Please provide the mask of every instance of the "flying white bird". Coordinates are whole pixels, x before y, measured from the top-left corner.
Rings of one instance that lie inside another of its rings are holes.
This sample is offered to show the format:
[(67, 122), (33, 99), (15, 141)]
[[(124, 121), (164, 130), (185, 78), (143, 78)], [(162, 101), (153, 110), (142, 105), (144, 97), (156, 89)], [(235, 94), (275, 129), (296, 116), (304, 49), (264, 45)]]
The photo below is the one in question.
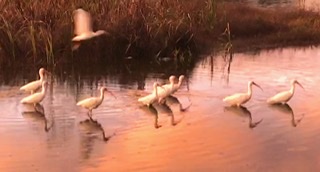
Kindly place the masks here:
[(244, 104), (249, 101), (252, 95), (252, 85), (254, 85), (258, 87), (262, 90), (262, 89), (259, 85), (252, 81), (249, 81), (248, 84), (248, 89), (247, 93), (237, 93), (230, 96), (225, 97), (223, 100), (223, 102), (229, 103), (232, 106), (242, 106), (240, 105)]
[(270, 104), (277, 104), (281, 103), (283, 104), (287, 102), (293, 97), (295, 89), (295, 84), (299, 85), (300, 87), (304, 89), (302, 85), (296, 80), (291, 80), (291, 86), (290, 90), (281, 92), (272, 97), (267, 100), (267, 103)]
[(76, 50), (80, 46), (81, 42), (92, 38), (95, 37), (99, 36), (103, 34), (107, 34), (107, 32), (103, 30), (99, 30), (95, 32), (93, 31), (92, 26), (92, 22), (91, 15), (86, 11), (80, 8), (81, 9), (78, 9), (73, 12), (74, 26), (74, 34), (76, 35), (72, 40), (72, 41), (74, 44), (72, 48), (72, 50)]
[(42, 84), (42, 88), (41, 92), (38, 92), (33, 94), (26, 97), (21, 100), (21, 103), (26, 104), (33, 104), (35, 108), (36, 106), (36, 104), (40, 103), (45, 97), (48, 84), (46, 81), (43, 81)]
[(105, 87), (101, 87), (100, 90), (100, 96), (98, 97), (93, 97), (87, 98), (76, 103), (78, 104), (75, 105), (80, 106), (84, 108), (89, 110), (87, 114), (90, 119), (90, 120), (95, 121), (92, 118), (92, 110), (98, 108), (101, 104), (104, 98), (104, 92), (109, 92), (112, 96), (116, 98), (113, 94), (113, 93), (106, 89), (108, 88)]
[(30, 82), (27, 84), (21, 87), (20, 88), (21, 91), (31, 92), (31, 94), (32, 94), (41, 87), (42, 83), (42, 82), (46, 80), (45, 77), (46, 74), (48, 74), (50, 73), (43, 68), (40, 68), (39, 70), (39, 74), (40, 78), (41, 79)]

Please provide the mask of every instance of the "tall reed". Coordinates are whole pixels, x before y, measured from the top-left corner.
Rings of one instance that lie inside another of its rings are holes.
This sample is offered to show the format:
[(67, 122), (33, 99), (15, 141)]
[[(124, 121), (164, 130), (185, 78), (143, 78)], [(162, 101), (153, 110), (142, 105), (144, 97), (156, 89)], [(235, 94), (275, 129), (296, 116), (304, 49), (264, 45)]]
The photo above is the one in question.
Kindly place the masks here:
[[(272, 45), (278, 45), (278, 43), (309, 42), (319, 42), (320, 38), (319, 24), (320, 20), (320, 14), (304, 9), (297, 9), (270, 11), (255, 8), (238, 3), (228, 3), (223, 0), (106, 0), (50, 0), (36, 1), (2, 0), (0, 4), (0, 65), (24, 64), (37, 65), (56, 65), (64, 63), (97, 62), (119, 62), (124, 58), (130, 56), (139, 60), (154, 60), (164, 57), (168, 57), (181, 64), (194, 63), (196, 54), (207, 48), (218, 44), (228, 22), (232, 32), (229, 37), (233, 39), (233, 48), (246, 44), (237, 44), (237, 40), (241, 39), (254, 40), (252, 45), (262, 39)], [(73, 36), (73, 26), (72, 11), (80, 7), (91, 13), (93, 21), (93, 30), (102, 29), (109, 31), (109, 35), (84, 42), (76, 52), (71, 52), (71, 40)]]

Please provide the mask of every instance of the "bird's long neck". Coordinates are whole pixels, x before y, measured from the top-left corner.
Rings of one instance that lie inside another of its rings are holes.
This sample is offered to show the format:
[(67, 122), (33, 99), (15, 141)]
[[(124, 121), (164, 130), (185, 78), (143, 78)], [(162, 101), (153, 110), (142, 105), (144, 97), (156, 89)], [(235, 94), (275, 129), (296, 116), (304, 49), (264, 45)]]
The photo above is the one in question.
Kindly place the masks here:
[(170, 81), (171, 88), (173, 91), (175, 84), (173, 80), (171, 83)]
[(177, 90), (179, 87), (180, 89), (180, 87), (182, 83), (182, 79), (180, 79), (176, 85)]
[(44, 76), (43, 73), (38, 74), (40, 75), (40, 81), (42, 82), (44, 80)]
[(99, 101), (101, 101), (102, 102), (104, 98), (104, 90), (102, 89), (100, 90), (100, 94)]
[(156, 97), (158, 98), (158, 91), (157, 87), (159, 86), (154, 86), (154, 90), (153, 91)]
[(247, 93), (250, 98), (252, 95), (252, 84), (248, 84), (248, 92)]
[(43, 85), (42, 88), (41, 93), (44, 94), (45, 94), (47, 89), (45, 85)]
[(290, 90), (289, 90), (292, 95), (294, 94), (295, 88), (295, 83), (292, 83)]

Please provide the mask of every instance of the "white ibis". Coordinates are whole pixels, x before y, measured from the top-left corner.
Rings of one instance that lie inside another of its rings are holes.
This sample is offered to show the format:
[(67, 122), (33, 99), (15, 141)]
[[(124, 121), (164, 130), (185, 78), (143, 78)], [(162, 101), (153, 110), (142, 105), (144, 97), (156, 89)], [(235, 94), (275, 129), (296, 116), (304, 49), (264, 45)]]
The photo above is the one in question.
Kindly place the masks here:
[(223, 100), (223, 102), (229, 103), (232, 106), (238, 106), (238, 107), (242, 105), (243, 104), (244, 104), (249, 101), (252, 95), (252, 85), (254, 85), (258, 87), (262, 90), (262, 89), (259, 85), (252, 81), (249, 81), (248, 84), (248, 89), (247, 93), (237, 93), (230, 96), (225, 97)]
[[(175, 82), (176, 77), (173, 75), (172, 74), (169, 78), (169, 84), (162, 85), (162, 89), (163, 88), (168, 91), (171, 92), (173, 90)], [(158, 91), (159, 93), (159, 90)]]
[(155, 82), (153, 85), (153, 89), (152, 93), (146, 96), (142, 97), (138, 99), (138, 102), (140, 102), (145, 105), (149, 106), (154, 102), (158, 100), (158, 91), (157, 87), (160, 86), (159, 83)]
[(159, 102), (163, 103), (163, 100), (165, 100), (165, 98), (176, 92), (180, 87), (184, 78), (184, 75), (181, 75), (179, 78), (179, 80), (177, 84), (174, 83), (175, 77), (176, 76), (170, 76), (169, 80), (170, 82), (170, 84), (163, 85), (162, 87), (158, 87), (158, 92)]
[(278, 104), (282, 103), (283, 104), (287, 102), (293, 97), (295, 89), (295, 84), (299, 85), (300, 87), (304, 89), (302, 85), (296, 80), (292, 80), (291, 82), (291, 86), (290, 90), (281, 92), (272, 97), (267, 100), (267, 103), (270, 104)]
[(100, 96), (98, 97), (92, 97), (84, 99), (76, 103), (78, 104), (75, 105), (80, 106), (84, 108), (89, 110), (88, 113), (88, 117), (91, 119), (89, 120), (95, 121), (92, 118), (92, 110), (98, 108), (101, 104), (104, 98), (104, 92), (108, 92), (114, 97), (115, 97), (112, 92), (111, 92), (105, 87), (101, 87), (100, 90)]
[(43, 68), (41, 68), (40, 67), (39, 72), (40, 79), (38, 80), (33, 81), (25, 85), (20, 88), (21, 91), (31, 92), (31, 94), (32, 94), (41, 87), (42, 82), (45, 81), (45, 75), (50, 73)]
[(42, 88), (41, 92), (38, 92), (33, 94), (26, 97), (21, 100), (21, 103), (26, 104), (33, 104), (35, 108), (36, 106), (36, 104), (40, 103), (45, 97), (48, 84), (46, 81), (43, 81), (42, 84)]
[(172, 95), (174, 93), (180, 88), (183, 81), (185, 77), (184, 75), (180, 75), (178, 80), (179, 80), (177, 84), (174, 84), (173, 89), (171, 93)]
[(81, 9), (78, 9), (73, 12), (74, 26), (74, 34), (76, 35), (72, 40), (72, 41), (74, 44), (73, 48), (72, 46), (72, 50), (73, 50), (77, 49), (80, 45), (81, 42), (104, 34), (107, 34), (107, 32), (103, 30), (99, 30), (95, 32), (92, 29), (92, 22), (91, 15), (86, 11), (80, 8)]

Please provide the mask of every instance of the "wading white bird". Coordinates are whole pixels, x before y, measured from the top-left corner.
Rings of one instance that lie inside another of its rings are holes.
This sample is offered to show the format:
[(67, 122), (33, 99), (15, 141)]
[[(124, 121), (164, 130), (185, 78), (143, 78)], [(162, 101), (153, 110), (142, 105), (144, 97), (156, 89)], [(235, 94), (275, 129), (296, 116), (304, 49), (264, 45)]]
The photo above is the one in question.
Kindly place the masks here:
[(173, 75), (172, 74), (169, 78), (169, 84), (162, 85), (161, 87), (165, 89), (167, 91), (171, 92), (173, 90), (175, 82), (176, 77)]
[(169, 84), (162, 85), (160, 88), (158, 85), (157, 90), (158, 94), (159, 102), (162, 102), (167, 96), (171, 95), (171, 94), (174, 90), (175, 81), (176, 77), (173, 75), (169, 77)]
[(35, 108), (36, 106), (36, 104), (40, 103), (45, 97), (48, 84), (46, 81), (43, 81), (42, 84), (42, 88), (41, 92), (38, 92), (33, 94), (26, 97), (21, 100), (21, 103), (26, 104), (33, 104)]
[(31, 94), (32, 94), (41, 87), (42, 83), (42, 82), (46, 80), (45, 77), (46, 74), (48, 74), (50, 73), (43, 68), (41, 68), (40, 67), (39, 72), (40, 79), (38, 80), (33, 81), (21, 87), (20, 88), (21, 91), (31, 92)]
[(300, 87), (304, 89), (302, 85), (296, 80), (291, 80), (291, 86), (290, 90), (281, 92), (272, 97), (267, 100), (267, 103), (270, 104), (277, 104), (281, 103), (283, 104), (287, 102), (293, 97), (295, 89), (295, 84), (299, 85)]
[(145, 105), (150, 106), (153, 102), (158, 101), (158, 88), (156, 87), (159, 87), (159, 85), (161, 89), (161, 86), (158, 84), (160, 83), (155, 82), (153, 85), (153, 89), (152, 93), (146, 96), (142, 97), (138, 99), (138, 102), (140, 102)]
[(95, 121), (92, 118), (92, 110), (98, 108), (101, 104), (104, 98), (104, 92), (109, 92), (112, 96), (116, 98), (113, 94), (113, 93), (106, 89), (108, 88), (105, 87), (101, 87), (100, 90), (100, 96), (98, 97), (93, 97), (87, 98), (76, 103), (78, 104), (75, 105), (80, 106), (84, 108), (89, 110), (87, 114), (90, 119), (90, 120)]
[(167, 84), (160, 87), (156, 87), (158, 88), (158, 93), (159, 103), (163, 103), (166, 97), (167, 97), (176, 92), (180, 87), (184, 78), (184, 75), (181, 75), (179, 78), (179, 80), (177, 84), (174, 83), (174, 81), (176, 77), (174, 76), (170, 76), (169, 81), (170, 79), (170, 84)]
[(229, 103), (232, 106), (238, 106), (238, 107), (242, 105), (243, 104), (244, 104), (249, 101), (252, 95), (252, 85), (254, 85), (258, 87), (262, 90), (262, 89), (259, 85), (252, 81), (249, 81), (248, 84), (248, 89), (247, 93), (237, 93), (230, 96), (225, 97), (223, 100), (223, 102)]
[(174, 84), (173, 89), (171, 93), (172, 95), (174, 93), (180, 88), (183, 81), (185, 77), (184, 75), (180, 75), (178, 80), (179, 80), (177, 84)]
[(91, 15), (86, 11), (80, 8), (81, 9), (78, 9), (73, 12), (74, 26), (74, 34), (76, 35), (72, 40), (72, 41), (74, 44), (72, 48), (72, 50), (73, 50), (77, 49), (80, 45), (81, 41), (83, 41), (99, 36), (103, 34), (107, 34), (107, 32), (103, 30), (99, 30), (95, 32), (92, 29), (92, 24)]

